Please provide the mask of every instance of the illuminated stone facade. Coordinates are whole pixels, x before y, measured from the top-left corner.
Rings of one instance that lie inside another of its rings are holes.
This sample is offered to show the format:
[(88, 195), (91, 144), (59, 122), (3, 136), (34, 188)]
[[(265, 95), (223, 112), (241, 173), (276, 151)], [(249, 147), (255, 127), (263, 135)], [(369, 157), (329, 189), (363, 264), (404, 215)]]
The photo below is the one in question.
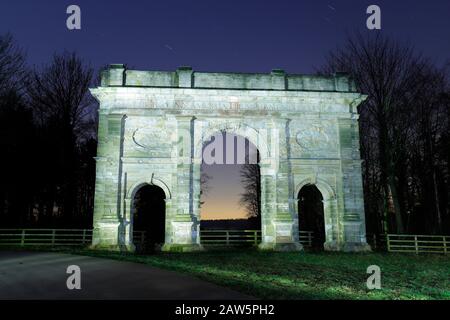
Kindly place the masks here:
[(133, 251), (132, 203), (135, 192), (145, 183), (160, 186), (166, 194), (166, 232), (163, 250), (190, 251), (202, 248), (199, 235), (200, 171), (203, 144), (220, 131), (243, 136), (255, 145), (260, 152), (262, 241), (259, 248), (273, 250), (300, 250), (298, 231), (297, 197), (301, 187), (310, 184), (316, 185), (323, 197), (326, 240), (323, 247), (327, 250), (362, 251), (371, 249), (366, 243), (357, 106), (366, 97), (357, 92), (354, 82), (344, 73), (328, 77), (285, 74), (283, 70), (275, 70), (268, 74), (216, 73), (195, 72), (189, 67), (180, 68), (173, 72), (139, 71), (127, 70), (124, 65), (111, 65), (102, 75), (101, 86), (90, 90), (100, 103), (99, 118), (99, 138), (95, 198), (93, 248)]

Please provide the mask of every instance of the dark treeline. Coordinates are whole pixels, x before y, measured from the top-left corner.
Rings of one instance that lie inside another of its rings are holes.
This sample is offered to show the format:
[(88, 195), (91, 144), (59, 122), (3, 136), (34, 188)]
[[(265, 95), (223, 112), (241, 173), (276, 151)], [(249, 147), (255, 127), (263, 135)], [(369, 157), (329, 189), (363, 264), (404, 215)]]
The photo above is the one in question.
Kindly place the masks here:
[(396, 233), (431, 234), (450, 233), (450, 99), (448, 67), (438, 68), (427, 59), (418, 54), (411, 45), (399, 43), (378, 34), (372, 37), (355, 36), (350, 38), (344, 46), (329, 54), (327, 66), (321, 71), (327, 73), (345, 70), (353, 76), (359, 86), (360, 91), (368, 95), (368, 99), (359, 106), (360, 120), (360, 144), (361, 150), (367, 224), (368, 232), (375, 233), (387, 232)]
[[(450, 102), (448, 69), (437, 67), (417, 53), (412, 47), (378, 35), (368, 38), (357, 36), (349, 39), (345, 45), (331, 53), (322, 72), (348, 71), (354, 77), (360, 90), (369, 97), (360, 107), (360, 140), (368, 233), (392, 232), (423, 234), (450, 233)], [(65, 227), (70, 228), (91, 227), (92, 223), (95, 171), (97, 105), (88, 92), (88, 88), (97, 82), (93, 69), (75, 54), (64, 52), (53, 56), (47, 65), (31, 68), (27, 66), (25, 55), (10, 35), (0, 36), (0, 163), (3, 173), (0, 182), (0, 227)], [(249, 217), (260, 210), (248, 198)], [(255, 185), (254, 197), (258, 197), (258, 184), (246, 179), (243, 183)]]
[(73, 53), (54, 54), (49, 64), (34, 69), (27, 67), (25, 55), (10, 35), (2, 35), (0, 39), (0, 141), (2, 177), (0, 181), (0, 227), (65, 227), (69, 228), (88, 227), (92, 225), (92, 216), (95, 176), (96, 128), (96, 105), (89, 94), (88, 89), (93, 83), (93, 70)]

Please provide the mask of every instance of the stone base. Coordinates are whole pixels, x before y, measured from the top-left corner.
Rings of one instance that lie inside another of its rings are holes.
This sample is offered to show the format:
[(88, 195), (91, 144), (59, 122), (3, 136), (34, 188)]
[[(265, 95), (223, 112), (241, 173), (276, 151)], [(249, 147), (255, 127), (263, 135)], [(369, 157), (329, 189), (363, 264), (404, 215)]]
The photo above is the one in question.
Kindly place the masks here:
[(346, 242), (348, 243), (344, 243), (342, 247), (342, 251), (347, 252), (370, 252), (372, 251), (370, 245), (364, 242)]
[(134, 244), (122, 245), (111, 245), (97, 244), (95, 245), (91, 245), (88, 247), (90, 250), (107, 251), (126, 252), (131, 252), (131, 253), (135, 252), (136, 248)]
[(334, 241), (329, 241), (331, 242), (325, 242), (324, 245), (324, 250), (327, 251), (333, 251), (338, 252), (336, 251), (351, 252), (370, 252), (372, 251), (370, 245), (364, 242), (347, 242), (342, 244), (338, 244), (338, 243)]
[(341, 248), (336, 241), (328, 241), (323, 244), (324, 251), (341, 251)]
[(288, 252), (292, 252), (293, 251), (297, 252), (299, 251), (303, 251), (303, 247), (300, 243), (296, 243), (292, 242), (293, 243), (260, 243), (258, 247), (259, 250), (266, 251)]
[(204, 247), (202, 245), (198, 244), (167, 244), (167, 243), (162, 246), (161, 251), (166, 252), (193, 252), (204, 251)]

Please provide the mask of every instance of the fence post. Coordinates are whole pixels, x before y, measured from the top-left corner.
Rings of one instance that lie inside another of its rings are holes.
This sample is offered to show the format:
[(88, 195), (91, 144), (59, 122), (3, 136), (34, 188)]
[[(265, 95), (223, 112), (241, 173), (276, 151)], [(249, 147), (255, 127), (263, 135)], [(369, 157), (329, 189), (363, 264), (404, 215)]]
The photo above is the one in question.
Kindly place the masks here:
[(311, 248), (312, 246), (312, 232), (308, 232), (308, 243)]
[(416, 254), (420, 253), (419, 252), (417, 237), (417, 235), (414, 236), (414, 241)]
[(230, 231), (226, 230), (226, 244), (229, 245), (229, 232)]
[(141, 234), (141, 246), (144, 247), (145, 243), (145, 231), (142, 231)]
[(21, 235), (21, 246), (23, 246), (25, 241), (25, 229), (23, 229)]
[(372, 236), (373, 238), (373, 249), (376, 250), (377, 248), (377, 240), (375, 232)]
[(447, 252), (447, 249), (446, 236), (443, 236), (443, 240), (444, 250), (444, 254), (448, 253)]
[(83, 246), (86, 242), (86, 229), (83, 229), (82, 242)]
[(52, 240), (51, 243), (53, 247), (55, 244), (55, 239), (56, 229), (52, 229)]
[(258, 235), (257, 237), (258, 231), (256, 230), (254, 230), (254, 244), (257, 245), (258, 243)]
[(388, 234), (386, 234), (387, 250), (389, 252), (391, 252), (390, 241), (390, 235)]

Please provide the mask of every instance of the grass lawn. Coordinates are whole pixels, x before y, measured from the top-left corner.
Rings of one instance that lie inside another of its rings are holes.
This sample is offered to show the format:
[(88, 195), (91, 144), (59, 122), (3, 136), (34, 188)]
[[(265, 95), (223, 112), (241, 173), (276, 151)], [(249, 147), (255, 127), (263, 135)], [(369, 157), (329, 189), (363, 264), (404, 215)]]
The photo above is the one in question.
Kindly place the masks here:
[[(137, 262), (185, 273), (262, 299), (443, 299), (450, 300), (450, 256), (380, 253), (360, 254), (320, 252), (287, 253), (261, 252), (249, 248), (230, 251), (209, 251), (197, 253), (162, 253), (151, 255), (139, 255), (81, 250), (72, 250), (73, 253)], [(381, 290), (367, 290), (366, 280), (369, 275), (366, 271), (369, 265), (378, 265), (381, 269)]]

